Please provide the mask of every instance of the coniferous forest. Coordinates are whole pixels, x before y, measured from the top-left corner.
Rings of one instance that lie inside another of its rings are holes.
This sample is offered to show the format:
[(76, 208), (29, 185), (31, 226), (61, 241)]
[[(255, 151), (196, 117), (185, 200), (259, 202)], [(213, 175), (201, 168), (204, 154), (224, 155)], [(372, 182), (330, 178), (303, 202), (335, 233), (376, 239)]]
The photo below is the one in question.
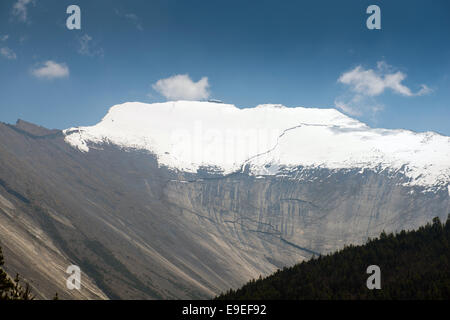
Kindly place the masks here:
[[(285, 268), (264, 279), (252, 280), (238, 290), (231, 290), (215, 298), (220, 300), (263, 299), (288, 300), (371, 299), (450, 299), (450, 215), (445, 224), (437, 218), (417, 230), (392, 234), (382, 233), (378, 239), (369, 239), (365, 245), (357, 246), (350, 245), (335, 253), (317, 257), (289, 268)], [(381, 289), (375, 289), (369, 290), (366, 283), (371, 274), (366, 273), (369, 265), (376, 265), (380, 267), (381, 275)]]

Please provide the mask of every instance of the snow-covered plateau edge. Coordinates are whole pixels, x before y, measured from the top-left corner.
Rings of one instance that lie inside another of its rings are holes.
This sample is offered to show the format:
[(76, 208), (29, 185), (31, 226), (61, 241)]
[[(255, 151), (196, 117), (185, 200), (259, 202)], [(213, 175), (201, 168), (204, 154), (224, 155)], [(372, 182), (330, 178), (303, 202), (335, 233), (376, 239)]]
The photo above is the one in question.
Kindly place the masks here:
[(202, 167), (212, 167), (222, 174), (227, 174), (241, 170), (248, 165), (251, 174), (257, 176), (276, 175), (299, 167), (308, 168), (324, 168), (332, 170), (357, 169), (404, 174), (406, 178), (405, 186), (422, 186), (430, 190), (447, 189), (450, 196), (450, 138), (433, 132), (418, 133), (406, 130), (374, 129), (333, 109), (289, 108), (278, 105), (261, 105), (254, 108), (241, 109), (229, 104), (193, 101), (177, 101), (151, 104), (131, 102), (113, 106), (101, 122), (93, 126), (72, 128), (64, 130), (66, 142), (83, 152), (89, 152), (89, 145), (113, 144), (126, 150), (136, 149), (150, 152), (156, 156), (160, 165), (181, 171), (194, 173)]

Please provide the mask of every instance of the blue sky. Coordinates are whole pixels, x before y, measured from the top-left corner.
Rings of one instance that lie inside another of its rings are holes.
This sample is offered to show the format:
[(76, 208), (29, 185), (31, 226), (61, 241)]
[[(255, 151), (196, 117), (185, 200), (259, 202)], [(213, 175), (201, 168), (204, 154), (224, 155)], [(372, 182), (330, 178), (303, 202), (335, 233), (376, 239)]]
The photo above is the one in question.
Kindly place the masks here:
[[(264, 103), (278, 103), (291, 107), (298, 106), (328, 108), (336, 108), (375, 127), (404, 128), (419, 131), (434, 131), (450, 136), (450, 2), (446, 0), (422, 1), (375, 1), (353, 0), (331, 1), (238, 1), (192, 0), (188, 1), (46, 0), (1, 0), (0, 5), (0, 121), (14, 123), (19, 118), (52, 128), (65, 128), (73, 126), (95, 124), (105, 115), (110, 106), (127, 101), (155, 102), (182, 96), (185, 89), (195, 96), (214, 98), (243, 107), (251, 107)], [(67, 30), (66, 25), (66, 7), (76, 3), (81, 9), (81, 30)], [(381, 8), (381, 30), (369, 30), (366, 26), (366, 8), (374, 3)]]

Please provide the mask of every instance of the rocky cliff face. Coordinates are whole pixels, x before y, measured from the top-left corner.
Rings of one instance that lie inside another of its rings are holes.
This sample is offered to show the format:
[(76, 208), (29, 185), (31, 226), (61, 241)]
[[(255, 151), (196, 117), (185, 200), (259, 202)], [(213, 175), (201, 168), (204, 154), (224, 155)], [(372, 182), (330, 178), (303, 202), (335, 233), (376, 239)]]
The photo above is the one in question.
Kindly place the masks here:
[[(392, 177), (368, 171), (363, 173), (355, 170), (332, 172), (326, 169), (302, 172), (310, 177), (302, 180), (286, 177), (269, 177), (256, 178), (241, 174), (230, 177), (194, 180), (192, 181), (174, 180), (169, 183), (166, 189), (168, 201), (199, 215), (205, 220), (223, 230), (228, 230), (227, 235), (231, 235), (243, 246), (253, 246), (254, 237), (292, 249), (295, 253), (292, 257), (298, 259), (301, 255), (309, 257), (313, 254), (323, 254), (341, 248), (346, 244), (359, 244), (371, 237), (378, 236), (383, 230), (387, 232), (405, 229), (414, 229), (430, 221), (435, 215), (444, 220), (450, 209), (450, 197), (445, 189), (435, 193), (425, 192), (421, 187), (406, 187), (402, 185), (403, 176)], [(290, 260), (285, 260), (289, 254), (283, 254), (284, 258), (278, 257), (287, 264)]]

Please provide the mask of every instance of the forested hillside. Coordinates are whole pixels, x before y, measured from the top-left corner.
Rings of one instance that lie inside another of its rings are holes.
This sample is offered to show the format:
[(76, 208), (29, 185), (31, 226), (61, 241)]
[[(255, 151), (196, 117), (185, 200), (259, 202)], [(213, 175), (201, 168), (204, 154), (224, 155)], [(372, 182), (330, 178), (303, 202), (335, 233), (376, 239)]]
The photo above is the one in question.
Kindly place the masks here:
[[(320, 256), (292, 267), (281, 270), (266, 278), (251, 281), (238, 290), (233, 290), (221, 295), (216, 299), (297, 299), (301, 300), (320, 299), (450, 299), (450, 216), (444, 224), (436, 217), (433, 222), (414, 231), (391, 234), (382, 233), (379, 238), (370, 240), (365, 245), (359, 246), (348, 246), (338, 252), (324, 256)], [(370, 265), (376, 265), (380, 267), (381, 273), (381, 289), (369, 290), (366, 285), (367, 279), (371, 276), (365, 272)]]

